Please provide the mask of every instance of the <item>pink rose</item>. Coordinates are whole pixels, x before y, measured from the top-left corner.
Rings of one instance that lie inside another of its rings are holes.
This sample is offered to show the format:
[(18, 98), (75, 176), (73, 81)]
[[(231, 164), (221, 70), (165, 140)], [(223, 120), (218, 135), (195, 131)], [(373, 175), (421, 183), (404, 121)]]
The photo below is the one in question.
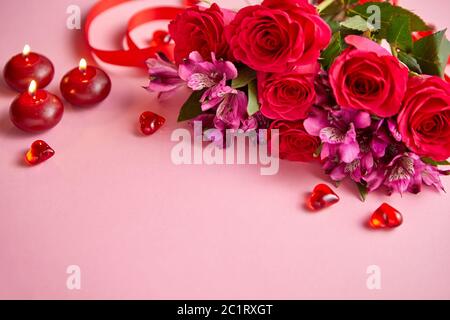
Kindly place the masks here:
[(229, 53), (229, 48), (224, 33), (224, 28), (234, 17), (236, 14), (228, 10), (222, 9), (216, 4), (212, 4), (210, 8), (192, 7), (185, 10), (176, 17), (169, 25), (169, 32), (175, 43), (174, 55), (177, 64), (181, 63), (183, 59), (187, 58), (191, 52), (196, 51), (200, 53), (204, 59), (211, 60), (211, 53), (214, 52), (217, 58), (227, 58)]
[(395, 115), (399, 112), (404, 95), (406, 90), (408, 78), (408, 68), (403, 65), (393, 56), (386, 50), (374, 42), (366, 38), (358, 36), (347, 36), (345, 40), (351, 47), (343, 52), (334, 62), (329, 71), (330, 81), (337, 103), (344, 108), (349, 108), (366, 111), (374, 115), (381, 117), (390, 117)]
[[(305, 130), (302, 122), (291, 122), (279, 120), (272, 123), (269, 130), (277, 129), (279, 130), (278, 134), (279, 138), (279, 155), (280, 159), (284, 159), (292, 161), (310, 162), (316, 159), (314, 154), (320, 146), (320, 142), (319, 138), (309, 135)], [(275, 133), (269, 131), (271, 136)]]
[(322, 49), (326, 48), (331, 38), (331, 30), (318, 14), (315, 7), (311, 5), (305, 0), (265, 0), (262, 5), (258, 5), (246, 7), (239, 11), (232, 23), (226, 29), (226, 34), (234, 58), (258, 71), (267, 72), (280, 72), (289, 71), (295, 66), (316, 63)]
[(402, 109), (398, 117), (399, 130), (405, 143), (412, 151), (421, 156), (429, 157), (437, 161), (442, 161), (447, 160), (450, 156), (450, 84), (438, 77), (434, 76), (424, 76), (422, 77), (411, 77), (408, 84), (408, 89), (406, 93)]
[(286, 73), (258, 73), (258, 96), (261, 107), (262, 114), (268, 118), (273, 119), (280, 119), (294, 121), (306, 118), (311, 107), (315, 101), (316, 95), (314, 88), (314, 75), (310, 74), (306, 75), (296, 72), (290, 72)]

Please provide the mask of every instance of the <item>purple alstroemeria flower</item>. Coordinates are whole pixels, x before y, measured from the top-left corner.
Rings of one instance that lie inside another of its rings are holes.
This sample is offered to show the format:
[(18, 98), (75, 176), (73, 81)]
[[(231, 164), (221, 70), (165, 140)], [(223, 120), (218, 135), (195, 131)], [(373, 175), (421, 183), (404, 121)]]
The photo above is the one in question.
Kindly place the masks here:
[(367, 128), (371, 125), (371, 119), (369, 113), (346, 109), (329, 112), (318, 108), (313, 108), (312, 113), (304, 122), (305, 129), (311, 135), (320, 137), (322, 141), (321, 160), (337, 155), (339, 161), (349, 164), (358, 158), (361, 150), (357, 138), (357, 134), (356, 130)]
[[(415, 161), (417, 160), (411, 155), (403, 154), (395, 157), (388, 165), (386, 169), (386, 175), (385, 184), (388, 188), (390, 193), (394, 192), (398, 192), (401, 194), (409, 190), (412, 182), (415, 182), (416, 170)], [(414, 188), (418, 188), (416, 182)]]
[(381, 158), (385, 157), (388, 146), (392, 143), (393, 139), (387, 130), (385, 123), (386, 123), (385, 118), (380, 120), (372, 121), (372, 125), (369, 127), (358, 132), (357, 138), (360, 148), (360, 154), (359, 156), (362, 178), (370, 174)]
[(362, 176), (362, 165), (360, 159), (356, 159), (350, 163), (346, 163), (342, 162), (338, 163), (334, 161), (327, 159), (324, 164), (324, 168), (326, 173), (330, 175), (331, 179), (334, 181), (341, 181), (348, 176), (355, 182), (361, 182)]
[(149, 85), (145, 88), (151, 92), (156, 92), (160, 95), (166, 93), (170, 93), (174, 91), (180, 87), (184, 86), (185, 82), (179, 77), (178, 73), (178, 69), (176, 65), (167, 60), (164, 55), (157, 54), (155, 58), (148, 59), (146, 63), (147, 63), (150, 79)]
[(378, 123), (376, 123), (366, 129), (360, 131), (357, 135), (357, 139), (360, 151), (356, 159), (349, 163), (339, 161), (339, 156), (331, 155), (325, 162), (324, 167), (326, 171), (334, 181), (340, 181), (349, 176), (354, 182), (359, 182), (372, 172), (378, 159), (384, 156), (386, 148), (388, 144), (389, 137), (384, 135), (382, 130), (376, 129), (372, 132), (370, 128), (377, 127)]
[(440, 179), (440, 174), (438, 168), (427, 164), (422, 161), (419, 156), (410, 152), (409, 152), (396, 156), (386, 168), (386, 171), (384, 183), (387, 186), (390, 193), (395, 192), (402, 194), (407, 191), (416, 194), (420, 192), (422, 184), (435, 187), (438, 190), (444, 190), (443, 186)]
[(384, 173), (378, 173), (381, 165), (390, 162), (395, 156), (404, 152), (403, 148), (397, 148), (402, 137), (398, 134), (395, 121), (389, 119), (373, 120), (368, 113), (354, 110), (338, 110), (314, 108), (311, 115), (304, 123), (307, 132), (312, 135), (319, 136), (322, 142), (321, 159), (324, 160), (323, 166), (325, 171), (335, 181), (340, 181), (349, 176), (354, 182), (367, 182), (371, 189), (379, 188), (383, 182), (382, 177)]
[(214, 113), (204, 113), (195, 118), (194, 121), (201, 121), (204, 129), (206, 129), (204, 136), (207, 141), (213, 142), (220, 147), (225, 147), (225, 138), (226, 130), (236, 130), (240, 129), (246, 132), (258, 128), (258, 120), (254, 117), (248, 117), (247, 112), (248, 99), (245, 93), (241, 91), (236, 91), (236, 93), (227, 94), (221, 102)]
[(369, 191), (374, 191), (381, 187), (385, 182), (387, 171), (387, 166), (399, 155), (406, 153), (406, 149), (403, 143), (401, 143), (401, 135), (398, 131), (396, 122), (391, 118), (387, 119), (382, 119), (376, 122), (372, 129), (373, 129), (373, 133), (370, 144), (372, 153), (376, 160), (377, 167), (366, 175), (364, 179), (367, 185)]
[(384, 127), (385, 121), (383, 118), (382, 120), (374, 121), (371, 127), (364, 131), (360, 136), (360, 144), (362, 149), (364, 153), (370, 154), (373, 158), (378, 159), (384, 157), (386, 153), (386, 150), (390, 143), (391, 139), (386, 130), (385, 125)]
[(236, 94), (239, 92), (231, 87), (226, 85), (226, 80), (224, 76), (224, 79), (218, 83), (206, 90), (202, 96), (200, 100), (202, 107), (202, 111), (206, 111), (215, 107), (221, 103), (225, 98), (226, 95), (231, 94)]
[(237, 78), (239, 72), (231, 61), (217, 60), (214, 53), (212, 53), (212, 61), (205, 61), (198, 52), (192, 52), (189, 56), (179, 67), (178, 71), (180, 78), (187, 82), (188, 87), (195, 91), (207, 89), (201, 98), (202, 110), (206, 111), (215, 107), (220, 104), (227, 94), (236, 94), (238, 91), (226, 85), (226, 81)]
[(230, 80), (235, 79), (238, 75), (238, 71), (232, 62), (221, 60), (223, 59), (217, 60), (214, 53), (211, 54), (212, 60), (206, 62), (198, 52), (194, 51), (189, 56), (179, 67), (178, 71), (180, 78), (187, 82), (188, 86), (195, 91), (211, 87), (220, 82), (225, 77), (226, 80)]
[(191, 89), (195, 91), (206, 90), (201, 99), (203, 111), (216, 107), (224, 98), (228, 94), (237, 92), (236, 90), (226, 85), (226, 81), (234, 79), (238, 76), (238, 71), (231, 61), (217, 60), (214, 53), (211, 54), (213, 61), (205, 61), (198, 52), (192, 52), (189, 56), (189, 58), (184, 60), (178, 67), (160, 55), (147, 61), (150, 77), (150, 82), (147, 88), (150, 92), (167, 93), (172, 92), (182, 86), (186, 85)]
[(443, 174), (448, 176), (448, 172), (444, 172), (440, 171), (437, 167), (431, 165), (425, 164), (421, 173), (422, 182), (427, 186), (431, 186), (437, 189), (437, 190), (441, 190), (445, 192), (445, 189), (439, 176)]
[(217, 109), (216, 118), (214, 119), (214, 123), (216, 128), (223, 131), (227, 129), (231, 129), (236, 130), (240, 128), (242, 123), (247, 119), (247, 106), (248, 102), (246, 94), (239, 90), (236, 94), (228, 94), (219, 105)]

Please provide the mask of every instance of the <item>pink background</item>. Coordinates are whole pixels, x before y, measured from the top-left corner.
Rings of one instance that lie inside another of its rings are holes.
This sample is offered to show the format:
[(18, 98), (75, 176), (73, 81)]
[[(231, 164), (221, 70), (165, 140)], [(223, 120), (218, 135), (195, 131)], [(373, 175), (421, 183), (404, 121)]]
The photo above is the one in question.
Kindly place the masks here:
[[(95, 108), (81, 110), (67, 105), (64, 118), (58, 127), (44, 134), (34, 136), (20, 132), (8, 120), (8, 107), (15, 95), (0, 82), (0, 298), (48, 298), (79, 299), (83, 298), (194, 299), (231, 298), (238, 299), (367, 298), (371, 299), (414, 298), (450, 298), (450, 221), (449, 196), (428, 190), (419, 196), (389, 197), (379, 193), (372, 194), (365, 204), (360, 202), (352, 185), (346, 183), (337, 191), (342, 199), (335, 207), (313, 215), (303, 208), (303, 196), (325, 178), (318, 166), (283, 162), (277, 176), (261, 176), (256, 166), (174, 166), (170, 158), (172, 131), (177, 128), (176, 117), (183, 96), (162, 105), (140, 87), (146, 84), (146, 74), (104, 66), (113, 79), (113, 90), (108, 100)], [(65, 28), (67, 5), (79, 4), (85, 14), (94, 2), (85, 0), (17, 0), (3, 3), (0, 13), (1, 46), (0, 59), (2, 65), (28, 42), (35, 51), (46, 54), (56, 65), (56, 76), (48, 90), (59, 94), (58, 83), (63, 74), (76, 65), (82, 56), (90, 58), (81, 39), (81, 32)], [(131, 11), (159, 1), (143, 1), (122, 8), (104, 16), (94, 28), (93, 34), (100, 46), (113, 48), (115, 36)], [(370, 214), (385, 200), (404, 213), (404, 226), (389, 232), (368, 230), (364, 225)], [(448, 27), (449, 1), (424, 1), (402, 0), (403, 5), (413, 9), (440, 28)], [(23, 153), (36, 138), (45, 139), (56, 151), (56, 156), (44, 164), (30, 168), (23, 164)], [(167, 125), (153, 137), (143, 137), (137, 131), (137, 117), (145, 110), (155, 111), (168, 118)], [(368, 290), (366, 268), (373, 264), (382, 268), (382, 290)], [(66, 288), (66, 267), (80, 265), (82, 289), (71, 291)], [(450, 178), (444, 179), (444, 185), (450, 190)], [(233, 1), (235, 9), (245, 1)], [(177, 4), (175, 0), (164, 4)]]

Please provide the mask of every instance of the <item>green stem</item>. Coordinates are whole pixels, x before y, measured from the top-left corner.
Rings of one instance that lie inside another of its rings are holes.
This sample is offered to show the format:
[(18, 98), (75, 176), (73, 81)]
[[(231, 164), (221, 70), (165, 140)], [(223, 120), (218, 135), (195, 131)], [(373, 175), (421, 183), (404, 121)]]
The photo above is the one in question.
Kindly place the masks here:
[(398, 50), (397, 52), (398, 48), (396, 46), (390, 45), (392, 53), (393, 56), (398, 58)]
[(318, 12), (320, 13), (324, 10), (330, 5), (334, 2), (336, 1), (334, 0), (326, 0), (324, 1), (317, 6)]

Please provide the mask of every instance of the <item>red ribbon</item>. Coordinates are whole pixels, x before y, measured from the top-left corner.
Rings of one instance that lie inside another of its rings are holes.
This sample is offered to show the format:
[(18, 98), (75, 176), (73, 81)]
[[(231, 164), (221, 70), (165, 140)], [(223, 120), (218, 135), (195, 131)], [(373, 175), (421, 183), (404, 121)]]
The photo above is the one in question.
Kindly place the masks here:
[(155, 56), (155, 53), (162, 52), (171, 59), (173, 56), (173, 44), (169, 43), (155, 44), (145, 48), (139, 48), (131, 37), (131, 32), (138, 27), (147, 23), (157, 20), (172, 20), (185, 8), (175, 7), (155, 7), (142, 10), (133, 15), (129, 20), (125, 35), (128, 47), (128, 49), (124, 49), (111, 51), (98, 49), (91, 42), (89, 35), (91, 25), (96, 18), (108, 10), (125, 3), (131, 2), (134, 0), (101, 0), (93, 6), (87, 16), (84, 29), (85, 37), (88, 45), (93, 54), (106, 63), (122, 66), (137, 67), (145, 68), (145, 61), (150, 58)]
[[(86, 41), (91, 51), (101, 60), (107, 63), (122, 66), (137, 67), (146, 68), (145, 60), (155, 56), (155, 53), (162, 52), (171, 59), (173, 59), (173, 44), (169, 43), (158, 43), (146, 48), (139, 48), (134, 41), (131, 36), (132, 31), (138, 27), (147, 23), (157, 20), (172, 20), (185, 8), (177, 7), (155, 7), (142, 10), (133, 15), (129, 20), (125, 36), (128, 47), (127, 51), (124, 49), (111, 51), (98, 49), (92, 44), (89, 35), (91, 25), (96, 18), (108, 10), (122, 4), (134, 1), (135, 0), (99, 0), (97, 4), (93, 6), (87, 16), (84, 30)], [(196, 0), (183, 0), (183, 6), (190, 6), (195, 5), (200, 1)], [(396, 5), (398, 1), (394, 1)], [(450, 77), (446, 74), (446, 78)]]

